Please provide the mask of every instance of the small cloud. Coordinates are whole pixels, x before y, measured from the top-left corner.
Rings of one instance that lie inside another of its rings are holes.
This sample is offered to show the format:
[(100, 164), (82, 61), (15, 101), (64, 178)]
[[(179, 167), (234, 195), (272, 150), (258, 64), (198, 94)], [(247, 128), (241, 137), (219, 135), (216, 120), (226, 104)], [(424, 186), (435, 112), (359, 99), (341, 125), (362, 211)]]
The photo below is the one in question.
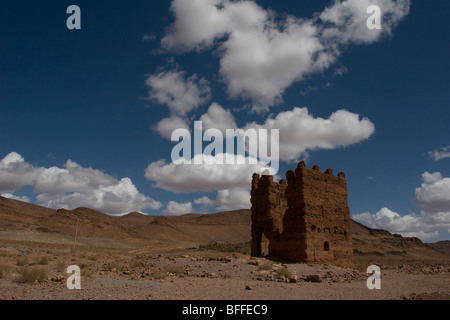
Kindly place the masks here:
[(192, 207), (192, 202), (180, 203), (174, 201), (170, 201), (165, 208), (162, 213), (167, 216), (178, 216), (184, 214), (191, 213), (195, 212), (194, 211)]
[(210, 106), (205, 114), (200, 117), (200, 121), (202, 121), (204, 130), (215, 128), (216, 129), (222, 130), (223, 133), (225, 133), (226, 129), (233, 129), (238, 128), (234, 117), (230, 110), (227, 110), (218, 104), (214, 102)]
[(302, 89), (300, 90), (300, 94), (303, 96), (305, 96), (312, 92), (316, 92), (317, 91), (317, 87), (307, 86), (307, 88), (306, 89)]
[(50, 152), (45, 156), (50, 159), (55, 160), (58, 158)]
[(142, 41), (148, 42), (155, 41), (157, 37), (155, 36), (157, 35), (151, 34), (145, 34), (142, 39)]
[(183, 116), (210, 100), (211, 96), (211, 90), (209, 86), (209, 82), (204, 78), (200, 78), (195, 74), (188, 77), (185, 72), (176, 67), (170, 70), (162, 70), (148, 76), (146, 80), (146, 85), (150, 88), (148, 99), (151, 101), (168, 107), (172, 114)]
[(443, 147), (435, 150), (433, 151), (428, 152), (428, 155), (436, 162), (442, 159), (446, 158), (450, 158), (450, 146), (446, 146), (448, 147)]
[(335, 68), (334, 72), (334, 76), (342, 76), (348, 72), (348, 71), (347, 67), (346, 67), (342, 65), (343, 66), (340, 66), (336, 68)]
[(374, 180), (374, 177), (372, 176), (368, 176), (367, 179), (370, 180)]
[(437, 231), (429, 232), (419, 231), (417, 232), (407, 232), (402, 234), (402, 236), (407, 237), (415, 237), (420, 239), (423, 241), (427, 241), (431, 239), (435, 239), (439, 238), (439, 232)]
[(164, 138), (170, 140), (173, 132), (177, 129), (186, 129), (188, 132), (189, 130), (188, 122), (185, 117), (174, 115), (169, 116), (171, 117), (161, 119), (156, 125), (152, 127), (153, 130), (157, 132)]
[(194, 201), (195, 204), (200, 205), (204, 208), (208, 208), (213, 207), (217, 211), (226, 211), (246, 208), (251, 209), (250, 194), (250, 187), (237, 187), (235, 188), (226, 189), (218, 191), (215, 200), (205, 196)]
[(15, 200), (19, 200), (20, 201), (29, 203), (30, 201), (30, 199), (26, 196), (17, 196), (13, 194), (9, 193), (4, 193), (0, 195), (2, 196), (2, 197)]

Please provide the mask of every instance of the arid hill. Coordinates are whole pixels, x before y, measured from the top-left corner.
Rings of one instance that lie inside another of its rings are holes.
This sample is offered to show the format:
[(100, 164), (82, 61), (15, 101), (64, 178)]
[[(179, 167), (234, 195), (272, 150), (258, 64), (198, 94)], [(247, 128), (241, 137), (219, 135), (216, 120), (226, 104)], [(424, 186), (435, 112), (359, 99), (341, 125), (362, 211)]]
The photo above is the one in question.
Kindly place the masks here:
[[(64, 247), (75, 245), (75, 234), (77, 246), (85, 246), (137, 250), (145, 250), (153, 248), (157, 250), (167, 250), (193, 247), (213, 242), (241, 246), (243, 251), (248, 250), (250, 240), (251, 218), (251, 210), (239, 210), (209, 214), (187, 214), (180, 216), (148, 216), (135, 212), (120, 217), (110, 216), (88, 208), (79, 208), (72, 210), (59, 209), (55, 210), (0, 197), (0, 239), (41, 243)], [(450, 257), (442, 252), (446, 244), (425, 245), (418, 238), (407, 238), (381, 230), (373, 230), (353, 221), (351, 227), (356, 265), (369, 263), (390, 264), (412, 263), (417, 264), (450, 261)]]
[(428, 243), (426, 244), (436, 250), (440, 251), (449, 255), (450, 255), (450, 241), (448, 240), (444, 241), (440, 241), (435, 243)]

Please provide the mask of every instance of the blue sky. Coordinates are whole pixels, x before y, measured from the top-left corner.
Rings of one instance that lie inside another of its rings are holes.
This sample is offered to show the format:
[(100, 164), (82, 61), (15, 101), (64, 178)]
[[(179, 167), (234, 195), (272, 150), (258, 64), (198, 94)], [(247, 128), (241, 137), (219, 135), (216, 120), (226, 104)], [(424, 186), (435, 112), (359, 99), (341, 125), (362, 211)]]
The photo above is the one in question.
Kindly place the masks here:
[[(175, 143), (170, 141), (170, 133), (176, 128), (193, 129), (193, 121), (202, 120), (212, 128), (280, 128), (280, 177), (304, 158), (308, 167), (318, 164), (323, 171), (330, 166), (335, 172), (344, 171), (347, 177), (350, 209), (353, 218), (369, 226), (433, 241), (449, 239), (450, 216), (450, 130), (447, 123), (450, 116), (449, 72), (450, 54), (448, 16), (450, 4), (445, 1), (370, 0), (322, 1), (230, 1), (224, 0), (103, 2), (78, 1), (18, 2), (3, 4), (0, 16), (1, 38), (0, 83), (0, 194), (56, 208), (87, 206), (112, 214), (136, 211), (152, 214), (179, 214), (187, 212), (207, 212), (248, 207), (251, 174), (256, 166), (173, 166), (170, 156)], [(382, 15), (382, 30), (369, 30), (365, 23), (370, 15), (362, 10), (371, 4), (379, 5)], [(66, 9), (73, 3), (81, 8), (81, 30), (68, 30)]]

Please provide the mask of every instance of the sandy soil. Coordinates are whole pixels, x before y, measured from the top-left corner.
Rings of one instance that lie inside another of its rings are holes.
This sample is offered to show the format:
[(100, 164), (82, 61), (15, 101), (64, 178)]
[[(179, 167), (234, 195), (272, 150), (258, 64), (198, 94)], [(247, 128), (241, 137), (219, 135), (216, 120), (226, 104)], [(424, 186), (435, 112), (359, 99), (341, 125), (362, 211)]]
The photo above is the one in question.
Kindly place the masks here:
[[(74, 251), (69, 248), (56, 249), (40, 245), (27, 245), (26, 243), (11, 241), (0, 246), (0, 299), (6, 300), (19, 299), (71, 299), (82, 300), (101, 299), (163, 300), (174, 299), (204, 300), (253, 299), (262, 300), (341, 299), (450, 299), (450, 267), (446, 265), (381, 265), (381, 290), (369, 290), (366, 285), (368, 274), (355, 268), (343, 268), (329, 265), (285, 264), (262, 258), (252, 258), (245, 254), (198, 249), (168, 251), (156, 254), (140, 249), (138, 253), (101, 249), (79, 248)], [(68, 265), (78, 265), (81, 269), (81, 290), (69, 290), (65, 284), (70, 275), (65, 272)], [(32, 269), (43, 270), (44, 276), (39, 280), (28, 279), (26, 283), (18, 283), (22, 269)]]

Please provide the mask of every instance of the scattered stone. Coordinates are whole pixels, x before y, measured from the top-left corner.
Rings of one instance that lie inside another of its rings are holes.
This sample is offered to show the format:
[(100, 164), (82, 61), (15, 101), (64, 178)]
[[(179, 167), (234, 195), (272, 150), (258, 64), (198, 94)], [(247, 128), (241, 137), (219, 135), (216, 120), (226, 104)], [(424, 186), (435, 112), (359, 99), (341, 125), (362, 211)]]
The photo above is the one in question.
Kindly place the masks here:
[(297, 283), (299, 278), (298, 277), (297, 275), (292, 275), (289, 277), (289, 281), (292, 283)]
[(245, 287), (245, 290), (252, 290), (252, 287), (248, 285)]
[(27, 255), (29, 254), (29, 251), (25, 249), (20, 248), (16, 248), (16, 250), (22, 254)]
[(308, 282), (319, 283), (321, 282), (321, 279), (319, 275), (308, 275), (305, 280)]
[(256, 260), (250, 260), (248, 263), (249, 265), (258, 266), (258, 261)]
[(64, 278), (62, 275), (58, 275), (56, 276), (51, 278), (50, 280), (54, 282), (63, 282)]

